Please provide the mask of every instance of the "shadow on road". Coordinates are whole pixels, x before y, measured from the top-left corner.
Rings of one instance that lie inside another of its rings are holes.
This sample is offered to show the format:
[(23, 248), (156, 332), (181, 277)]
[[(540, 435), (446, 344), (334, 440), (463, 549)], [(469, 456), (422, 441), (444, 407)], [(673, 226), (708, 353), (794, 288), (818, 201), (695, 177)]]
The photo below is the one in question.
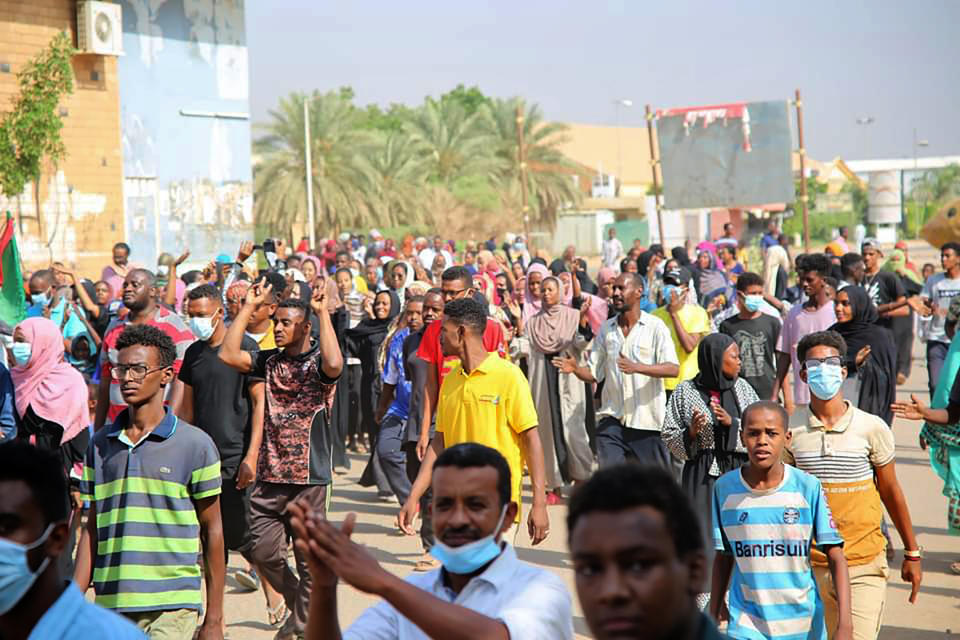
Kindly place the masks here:
[[(959, 637), (956, 633), (951, 634), (951, 630), (941, 631), (931, 631), (889, 626), (885, 625), (880, 632), (879, 636), (879, 640), (936, 640), (955, 639)], [(957, 629), (960, 630), (960, 624)]]

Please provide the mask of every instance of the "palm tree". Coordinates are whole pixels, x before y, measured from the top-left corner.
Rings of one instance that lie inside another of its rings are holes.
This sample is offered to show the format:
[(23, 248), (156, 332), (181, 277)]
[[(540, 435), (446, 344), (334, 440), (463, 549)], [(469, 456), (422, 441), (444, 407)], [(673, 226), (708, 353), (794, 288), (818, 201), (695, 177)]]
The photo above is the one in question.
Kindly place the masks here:
[(520, 178), (519, 143), (517, 133), (517, 106), (520, 105), (524, 114), (523, 125), (524, 156), (528, 194), (534, 219), (554, 226), (558, 210), (579, 203), (582, 195), (571, 176), (579, 172), (577, 166), (558, 149), (568, 128), (565, 124), (553, 122), (545, 122), (540, 108), (535, 104), (525, 108), (518, 98), (505, 99), (493, 99), (486, 109), (497, 139), (497, 155), (502, 169), (498, 172), (498, 181), (507, 206), (520, 211)]
[(452, 101), (438, 101), (428, 97), (424, 104), (415, 113), (412, 120), (406, 124), (405, 129), (413, 139), (422, 145), (430, 164), (431, 178), (448, 188), (459, 177), (470, 175), (493, 175), (497, 164), (493, 152), (495, 142), (488, 123), (480, 111), (469, 116), (460, 104)]
[(316, 91), (311, 94), (293, 93), (281, 100), (276, 110), (270, 111), (270, 122), (256, 127), (265, 133), (253, 145), (256, 162), (254, 170), (254, 213), (257, 221), (285, 232), (295, 223), (307, 221), (303, 102), (308, 101), (310, 121), (313, 185), (317, 227), (321, 229), (338, 231), (342, 228), (368, 226), (374, 221), (374, 205), (371, 198), (375, 191), (375, 177), (367, 158), (374, 148), (375, 140), (372, 134), (357, 127), (358, 113), (347, 96), (334, 92), (321, 93)]
[(389, 226), (418, 224), (424, 222), (423, 206), (431, 164), (422, 144), (405, 132), (393, 132), (379, 134), (376, 146), (368, 160), (375, 182), (375, 208), (379, 215), (379, 224)]

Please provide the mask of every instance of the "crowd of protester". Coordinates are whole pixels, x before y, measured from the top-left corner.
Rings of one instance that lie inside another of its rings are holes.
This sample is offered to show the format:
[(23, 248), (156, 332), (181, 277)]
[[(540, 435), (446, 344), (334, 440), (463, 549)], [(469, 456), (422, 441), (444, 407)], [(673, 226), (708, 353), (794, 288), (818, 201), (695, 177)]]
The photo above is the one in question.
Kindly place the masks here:
[[(893, 551), (885, 512), (904, 544), (900, 573), (915, 602), (922, 577), (921, 553), (894, 466), (893, 416), (926, 421), (921, 435), (949, 501), (948, 526), (960, 533), (960, 361), (960, 244), (941, 247), (941, 271), (915, 268), (900, 242), (888, 253), (871, 237), (851, 248), (844, 229), (823, 253), (791, 255), (789, 242), (773, 221), (751, 251), (727, 224), (721, 237), (692, 247), (624, 246), (611, 228), (596, 275), (572, 245), (555, 259), (516, 236), (479, 243), (344, 233), (311, 251), (305, 240), (291, 250), (276, 239), (217, 256), (204, 268), (179, 273), (191, 254), (161, 254), (157, 265), (141, 265), (122, 242), (97, 281), (82, 278), (60, 262), (25, 275), (26, 320), (1, 330), (0, 379), (0, 638), (222, 638), (228, 551), (237, 551), (245, 565), (231, 576), (242, 588), (263, 591), (266, 620), (282, 638), (573, 638), (571, 596), (551, 571), (519, 560), (511, 544), (523, 535), (536, 546), (550, 534), (550, 505), (564, 504), (577, 592), (587, 624), (596, 638), (719, 638), (718, 623), (731, 638), (877, 638)], [(356, 516), (336, 524), (326, 519), (335, 479), (357, 463), (364, 465), (360, 483), (398, 506), (397, 527), (420, 538), (423, 551), (410, 578), (398, 579), (351, 539)], [(897, 402), (896, 389), (909, 376), (914, 339), (925, 340), (930, 397)], [(382, 599), (341, 633), (337, 610), (339, 580)], [(529, 505), (521, 498), (524, 474), (533, 489)]]

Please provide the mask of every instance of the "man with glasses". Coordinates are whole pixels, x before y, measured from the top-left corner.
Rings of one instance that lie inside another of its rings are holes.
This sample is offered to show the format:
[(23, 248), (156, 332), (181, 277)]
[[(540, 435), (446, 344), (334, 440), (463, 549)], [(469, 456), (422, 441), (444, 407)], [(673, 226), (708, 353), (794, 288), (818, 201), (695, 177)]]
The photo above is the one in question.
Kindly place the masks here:
[[(128, 312), (124, 317), (113, 320), (103, 337), (100, 359), (101, 376), (99, 384), (97, 404), (94, 426), (96, 431), (113, 421), (127, 406), (122, 394), (120, 382), (110, 374), (118, 358), (117, 340), (129, 325), (144, 325), (153, 326), (171, 338), (175, 346), (175, 359), (172, 365), (175, 377), (179, 373), (185, 351), (194, 340), (194, 335), (177, 314), (157, 304), (152, 292), (155, 285), (155, 275), (146, 269), (132, 269), (123, 281), (122, 301)], [(183, 383), (175, 378), (165, 388), (166, 404), (176, 409), (182, 396)]]
[[(164, 389), (174, 382), (177, 353), (173, 340), (156, 327), (138, 323), (125, 328), (113, 345), (118, 355), (109, 372), (120, 389), (125, 406), (111, 426), (96, 432), (86, 455), (80, 487), (82, 498), (90, 504), (86, 527), (81, 535), (74, 578), (82, 592), (93, 582), (97, 604), (127, 616), (152, 637), (188, 640), (194, 637), (201, 605), (201, 574), (206, 580), (206, 606), (199, 638), (222, 638), (225, 555), (219, 499), (221, 485), (220, 462), (215, 444), (205, 432), (181, 420), (164, 403)], [(202, 550), (204, 571), (198, 562)]]
[[(797, 345), (798, 375), (810, 388), (810, 415), (806, 424), (791, 429), (792, 436), (784, 453), (784, 461), (817, 477), (821, 481), (830, 508), (844, 543), (843, 549), (849, 569), (854, 637), (858, 639), (876, 638), (882, 622), (888, 572), (886, 542), (882, 530), (884, 509), (888, 512), (905, 546), (901, 578), (911, 584), (910, 603), (915, 602), (922, 577), (921, 550), (917, 543), (907, 505), (897, 477), (894, 462), (894, 438), (890, 429), (881, 418), (857, 409), (844, 399), (841, 388), (847, 373), (844, 361), (848, 345), (835, 331), (821, 331), (804, 336)], [(823, 553), (814, 549), (810, 555), (824, 608), (828, 630), (836, 628), (838, 609), (837, 593)]]

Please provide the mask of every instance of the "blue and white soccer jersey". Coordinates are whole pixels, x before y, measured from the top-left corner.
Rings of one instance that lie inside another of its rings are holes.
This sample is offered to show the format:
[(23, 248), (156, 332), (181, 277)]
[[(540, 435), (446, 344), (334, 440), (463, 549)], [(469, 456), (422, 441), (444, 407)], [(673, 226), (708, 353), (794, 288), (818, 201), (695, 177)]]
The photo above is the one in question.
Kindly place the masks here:
[(713, 502), (714, 544), (716, 549), (734, 555), (735, 563), (729, 594), (730, 619), (727, 633), (733, 639), (751, 639), (825, 640), (827, 636), (824, 622), (823, 605), (818, 593), (810, 562), (811, 543), (823, 550), (827, 546), (844, 544), (834, 523), (820, 482), (818, 478), (785, 464), (784, 479), (778, 488), (762, 491), (753, 490), (744, 481), (739, 469), (724, 474), (715, 483)]

